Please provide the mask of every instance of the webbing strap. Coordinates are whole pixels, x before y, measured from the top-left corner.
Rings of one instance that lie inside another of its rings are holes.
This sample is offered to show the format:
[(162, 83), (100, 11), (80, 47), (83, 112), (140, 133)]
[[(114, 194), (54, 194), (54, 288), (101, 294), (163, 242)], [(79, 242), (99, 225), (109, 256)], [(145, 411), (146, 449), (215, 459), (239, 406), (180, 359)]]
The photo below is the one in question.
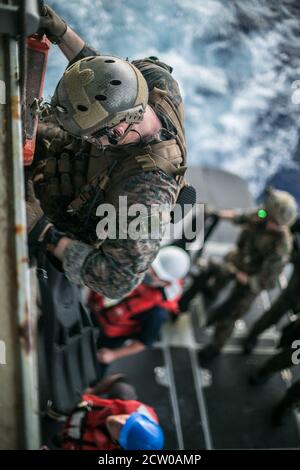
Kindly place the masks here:
[(99, 187), (104, 191), (106, 191), (110, 183), (110, 178), (107, 174), (107, 169), (101, 171), (98, 175), (92, 177), (88, 182), (82, 189), (79, 195), (68, 205), (67, 212), (71, 214), (74, 214), (80, 211), (81, 208), (91, 199), (95, 189)]
[(142, 173), (160, 170), (166, 174), (173, 178), (182, 177), (186, 170), (186, 166), (180, 166), (182, 159), (182, 153), (174, 138), (168, 141), (164, 141), (148, 146), (143, 149), (137, 149), (134, 153), (123, 160), (122, 165), (122, 171), (116, 172), (112, 175), (112, 180), (111, 182), (114, 189), (121, 181)]
[[(166, 90), (162, 90), (154, 87), (152, 91), (150, 92), (149, 101), (153, 104), (155, 109), (161, 110), (169, 119), (177, 132), (177, 142), (181, 149), (184, 162), (185, 164), (186, 151), (185, 140), (185, 136), (183, 126), (183, 109), (182, 105), (178, 106), (179, 110), (175, 107), (170, 99)], [(182, 113), (181, 117), (179, 113)]]

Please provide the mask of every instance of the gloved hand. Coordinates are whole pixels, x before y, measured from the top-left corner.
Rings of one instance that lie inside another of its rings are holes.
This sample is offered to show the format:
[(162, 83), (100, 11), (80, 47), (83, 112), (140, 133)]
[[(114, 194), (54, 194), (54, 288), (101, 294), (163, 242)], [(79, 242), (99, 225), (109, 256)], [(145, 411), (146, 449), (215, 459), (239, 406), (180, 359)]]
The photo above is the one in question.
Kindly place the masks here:
[(58, 44), (65, 33), (67, 29), (67, 25), (65, 21), (57, 15), (53, 9), (46, 4), (44, 7), (44, 12), (47, 12), (47, 15), (41, 16), (40, 21), (40, 27), (39, 32), (45, 34), (51, 42)]
[(26, 206), (27, 231), (27, 233), (30, 233), (36, 225), (37, 223), (44, 215), (42, 208), (41, 208), (39, 200), (36, 198), (34, 190), (34, 184), (32, 180), (29, 180), (27, 183)]
[(46, 227), (51, 227), (52, 225), (44, 214), (39, 201), (35, 195), (33, 181), (29, 180), (27, 183), (26, 206), (27, 230), (28, 236), (28, 240), (29, 248), (33, 250), (41, 244), (42, 240), (40, 239), (43, 232), (44, 232), (44, 236), (47, 231), (45, 231)]

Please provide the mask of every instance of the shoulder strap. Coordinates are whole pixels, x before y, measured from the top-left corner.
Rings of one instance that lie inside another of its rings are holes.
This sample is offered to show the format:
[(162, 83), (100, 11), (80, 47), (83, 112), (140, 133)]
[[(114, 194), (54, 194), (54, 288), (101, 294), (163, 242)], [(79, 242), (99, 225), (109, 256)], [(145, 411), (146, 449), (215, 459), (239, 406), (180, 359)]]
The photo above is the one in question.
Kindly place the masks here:
[(183, 158), (185, 164), (186, 156), (186, 151), (185, 134), (183, 125), (184, 117), (184, 112), (182, 103), (177, 107), (173, 104), (166, 90), (162, 90), (156, 87), (150, 92), (149, 101), (155, 109), (162, 111), (166, 115), (173, 125), (177, 132), (177, 142), (182, 152)]
[(137, 149), (135, 155), (131, 155), (124, 159), (122, 166), (123, 170), (119, 172), (117, 171), (112, 176), (113, 184), (114, 188), (121, 180), (125, 180), (131, 177), (142, 173), (160, 170), (176, 180), (178, 176), (183, 176), (186, 170), (186, 166), (181, 166), (182, 160), (182, 153), (175, 139), (167, 141), (163, 141), (156, 144), (147, 146), (145, 149)]
[[(184, 110), (182, 102), (177, 106), (175, 106), (170, 98), (168, 91), (155, 87), (154, 86), (149, 95), (149, 103), (155, 108), (159, 108), (166, 115), (173, 125), (177, 132), (178, 142), (181, 148), (184, 158), (184, 164), (186, 157), (186, 151), (185, 134), (183, 125), (184, 117)], [(170, 73), (172, 73), (172, 67), (162, 62), (156, 57), (148, 57), (143, 60), (135, 62), (141, 72), (153, 69), (154, 67), (158, 68), (162, 68), (166, 70)]]

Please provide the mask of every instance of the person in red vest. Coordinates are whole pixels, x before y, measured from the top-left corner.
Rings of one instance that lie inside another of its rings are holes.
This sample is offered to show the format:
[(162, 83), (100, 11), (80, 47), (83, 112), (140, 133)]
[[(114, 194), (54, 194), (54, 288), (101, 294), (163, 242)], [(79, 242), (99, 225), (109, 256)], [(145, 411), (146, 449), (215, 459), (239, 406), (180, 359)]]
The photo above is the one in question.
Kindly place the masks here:
[(112, 450), (116, 449), (135, 450), (162, 450), (164, 443), (164, 437), (162, 429), (158, 422), (158, 418), (153, 408), (138, 401), (134, 387), (128, 383), (122, 374), (115, 374), (104, 379), (92, 389), (87, 390), (78, 406), (73, 411), (66, 423), (62, 434), (61, 447), (65, 450)]
[(130, 294), (114, 305), (108, 306), (104, 297), (94, 292), (89, 295), (89, 307), (100, 328), (98, 359), (101, 364), (108, 364), (125, 356), (137, 353), (152, 345), (157, 340), (161, 326), (168, 319), (171, 313), (175, 315), (179, 313), (178, 301), (181, 297), (183, 289), (183, 280), (190, 268), (190, 257), (183, 249), (172, 246), (162, 248), (147, 273), (143, 282)]

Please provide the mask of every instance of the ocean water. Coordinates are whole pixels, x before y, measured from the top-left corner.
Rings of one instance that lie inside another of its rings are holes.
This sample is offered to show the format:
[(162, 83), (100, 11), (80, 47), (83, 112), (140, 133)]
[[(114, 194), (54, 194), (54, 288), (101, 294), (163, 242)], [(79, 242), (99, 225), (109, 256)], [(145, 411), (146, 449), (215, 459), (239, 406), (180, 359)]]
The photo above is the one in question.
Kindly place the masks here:
[[(299, 180), (300, 176), (299, 157), (300, 99), (299, 95), (300, 77), (300, 0), (73, 0), (69, 2), (49, 0), (49, 2), (84, 39), (104, 53), (131, 59), (154, 55), (173, 66), (174, 77), (179, 81), (186, 108), (186, 126), (189, 162), (198, 165), (215, 166), (227, 169), (247, 179), (254, 195), (259, 195), (267, 183), (272, 183), (282, 188), (291, 190), (300, 201)], [(51, 48), (44, 95), (47, 99), (52, 93), (67, 63), (56, 45)]]

